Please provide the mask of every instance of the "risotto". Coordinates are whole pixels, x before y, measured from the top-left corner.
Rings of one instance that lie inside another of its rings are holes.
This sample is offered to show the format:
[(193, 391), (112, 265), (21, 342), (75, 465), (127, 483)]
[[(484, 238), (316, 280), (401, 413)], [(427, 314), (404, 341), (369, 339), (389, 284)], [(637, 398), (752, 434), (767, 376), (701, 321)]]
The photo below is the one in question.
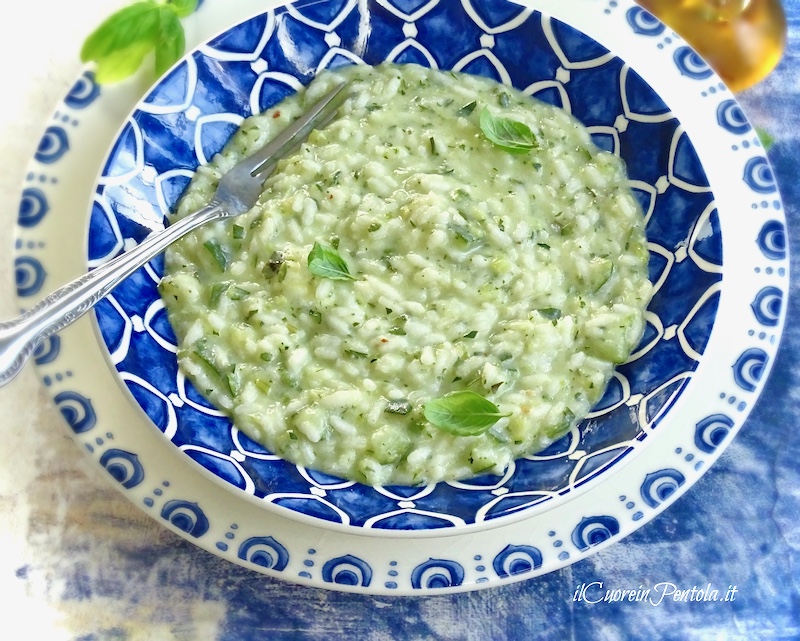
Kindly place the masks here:
[(407, 65), (351, 66), (321, 73), (306, 90), (245, 121), (222, 153), (198, 169), (175, 214), (179, 218), (208, 203), (221, 175), (265, 143), (338, 82), (349, 80), (348, 97), (335, 120), (311, 136), (295, 154), (281, 161), (254, 209), (238, 217), (200, 228), (168, 249), (160, 290), (178, 340), (178, 362), (199, 391), (230, 417), (236, 427), (275, 453), (297, 464), (372, 485), (416, 485), (504, 471), (512, 460), (541, 450), (584, 418), (603, 393), (616, 365), (626, 360), (641, 338), (651, 289), (643, 215), (630, 190), (622, 160), (595, 147), (586, 128), (567, 113), (486, 78)]

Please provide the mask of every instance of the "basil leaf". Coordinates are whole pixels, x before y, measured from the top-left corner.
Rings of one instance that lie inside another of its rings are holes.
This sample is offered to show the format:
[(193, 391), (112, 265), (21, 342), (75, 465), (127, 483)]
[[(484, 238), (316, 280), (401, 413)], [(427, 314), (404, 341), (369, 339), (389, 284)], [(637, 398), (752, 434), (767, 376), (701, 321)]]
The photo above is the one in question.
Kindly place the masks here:
[(110, 55), (129, 48), (135, 44), (146, 42), (152, 46), (157, 36), (159, 25), (159, 6), (152, 0), (145, 0), (123, 8), (113, 14), (108, 18), (93, 32), (84, 41), (80, 54), (81, 61), (85, 63), (91, 61), (99, 62)]
[(93, 32), (84, 41), (80, 54), (81, 62), (95, 62), (97, 66), (96, 81), (102, 85), (120, 81), (133, 74), (141, 65), (148, 53), (155, 50), (155, 72), (160, 75), (172, 66), (183, 55), (185, 48), (185, 35), (180, 19), (189, 15), (196, 9), (199, 0), (140, 0), (112, 14)]
[(168, 6), (163, 6), (159, 11), (160, 18), (158, 34), (155, 44), (155, 70), (156, 76), (160, 76), (173, 66), (183, 55), (185, 48), (185, 35), (183, 27), (176, 12)]
[(97, 61), (95, 72), (95, 79), (98, 84), (109, 84), (121, 81), (132, 75), (141, 65), (145, 57), (152, 49), (152, 43), (145, 41), (132, 44), (124, 49), (118, 50), (104, 57)]
[(308, 256), (307, 261), (308, 267), (312, 274), (318, 276), (335, 280), (356, 280), (350, 273), (347, 264), (335, 249), (321, 245), (319, 242), (315, 242)]
[(168, 0), (167, 6), (170, 7), (179, 18), (183, 18), (187, 17), (197, 9), (198, 0)]
[(488, 108), (484, 107), (480, 115), (480, 127), (486, 137), (496, 145), (511, 153), (525, 153), (539, 146), (535, 135), (529, 127), (523, 123), (507, 118), (492, 115)]
[(507, 413), (502, 413), (495, 404), (472, 391), (465, 390), (448, 394), (443, 397), (425, 402), (423, 409), (423, 414), (430, 423), (443, 430), (458, 436), (473, 436), (482, 434), (494, 425), (499, 419), (511, 415)]

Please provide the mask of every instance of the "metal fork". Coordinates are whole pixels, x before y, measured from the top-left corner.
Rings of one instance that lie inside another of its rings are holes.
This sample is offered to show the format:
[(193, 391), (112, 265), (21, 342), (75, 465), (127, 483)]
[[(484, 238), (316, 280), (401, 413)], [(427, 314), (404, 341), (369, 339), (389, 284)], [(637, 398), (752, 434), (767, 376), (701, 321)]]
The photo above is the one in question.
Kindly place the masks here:
[(208, 205), (159, 231), (151, 234), (135, 247), (51, 293), (32, 308), (13, 320), (0, 323), (0, 387), (14, 378), (42, 341), (71, 324), (107, 295), (128, 276), (167, 248), (170, 244), (196, 228), (211, 221), (237, 216), (251, 209), (255, 204), (266, 179), (272, 172), (280, 159), (290, 153), (306, 140), (313, 130), (324, 126), (334, 119), (336, 112), (346, 96), (344, 82), (333, 89), (259, 151), (245, 159), (221, 178), (216, 191)]

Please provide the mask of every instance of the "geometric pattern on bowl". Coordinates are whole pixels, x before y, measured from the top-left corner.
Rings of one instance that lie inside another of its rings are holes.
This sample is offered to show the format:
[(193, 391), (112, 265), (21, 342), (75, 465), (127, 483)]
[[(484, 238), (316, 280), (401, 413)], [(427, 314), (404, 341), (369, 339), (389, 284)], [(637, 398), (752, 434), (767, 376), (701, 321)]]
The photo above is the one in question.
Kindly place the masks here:
[[(300, 2), (256, 16), (230, 29), (186, 57), (152, 89), (117, 135), (98, 182), (89, 225), (89, 266), (100, 265), (165, 225), (165, 214), (174, 206), (197, 166), (217, 153), (245, 117), (268, 108), (310, 81), (319, 70), (346, 64), (415, 63), (488, 76), (571, 112), (588, 127), (597, 145), (622, 157), (645, 214), (651, 253), (650, 276), (656, 287), (643, 340), (628, 363), (620, 366), (603, 399), (580, 426), (543, 452), (514, 462), (503, 477), (486, 475), (458, 483), (441, 483), (421, 488), (373, 488), (298, 467), (276, 457), (238, 431), (194, 389), (177, 368), (175, 340), (156, 287), (164, 264), (161, 257), (132, 275), (94, 309), (100, 333), (120, 380), (165, 438), (217, 480), (287, 515), (326, 525), (399, 533), (493, 525), (542, 510), (598, 481), (641, 450), (692, 380), (715, 321), (722, 276), (722, 238), (714, 197), (691, 140), (661, 97), (621, 59), (578, 30), (532, 9), (503, 0), (435, 1), (412, 8), (406, 2), (368, 1), (364, 6), (350, 0), (326, 3)], [(753, 190), (770, 188), (769, 166), (753, 166), (745, 178)], [(684, 75), (711, 73), (696, 57), (675, 55), (674, 62)], [(719, 127), (739, 127), (734, 104), (720, 114)], [(739, 364), (743, 381), (758, 367), (757, 354)], [(648, 24), (631, 21), (631, 29), (646, 29)]]

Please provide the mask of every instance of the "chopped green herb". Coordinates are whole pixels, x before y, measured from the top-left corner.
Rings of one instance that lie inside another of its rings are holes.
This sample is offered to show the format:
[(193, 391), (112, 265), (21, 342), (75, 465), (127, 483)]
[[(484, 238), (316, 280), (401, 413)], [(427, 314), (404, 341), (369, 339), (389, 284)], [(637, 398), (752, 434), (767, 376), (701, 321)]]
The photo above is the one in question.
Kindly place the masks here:
[(221, 367), (216, 360), (216, 355), (212, 347), (209, 346), (206, 339), (202, 338), (194, 344), (193, 353), (219, 380), (225, 384), (229, 392), (232, 396), (236, 395), (241, 389), (240, 379), (235, 366), (227, 373), (223, 372)]
[(207, 340), (206, 338), (202, 338), (194, 344), (193, 353), (212, 370), (215, 374), (220, 375), (220, 371), (217, 367), (215, 360), (215, 356), (212, 348), (208, 346)]
[(227, 268), (229, 259), (225, 250), (221, 247), (219, 243), (213, 240), (208, 240), (203, 245), (210, 253), (220, 268), (224, 272)]
[(474, 339), (477, 335), (477, 330), (472, 330), (463, 336), (463, 338)]
[(242, 300), (249, 296), (250, 296), (251, 292), (243, 288), (237, 286), (231, 287), (228, 292), (228, 295), (231, 300), (237, 301)]
[(225, 376), (225, 381), (227, 385), (228, 389), (232, 396), (237, 396), (241, 391), (241, 382), (238, 370), (236, 366), (234, 366), (232, 371)]
[(560, 309), (549, 307), (551, 308), (544, 308), (535, 310), (547, 319), (553, 321), (557, 320), (561, 317), (562, 313)]
[(245, 232), (244, 228), (240, 225), (234, 224), (232, 228), (232, 235), (234, 240), (240, 240), (244, 238)]
[(216, 283), (211, 287), (210, 294), (210, 298), (209, 303), (212, 308), (216, 308), (222, 295), (229, 286), (229, 283)]
[(457, 111), (457, 116), (462, 117), (467, 117), (473, 112), (477, 105), (476, 101), (471, 101), (473, 102), (468, 103), (462, 107)]
[(477, 238), (467, 225), (463, 225), (452, 223), (447, 227), (456, 234), (459, 238), (467, 243), (473, 243)]
[(499, 103), (502, 107), (507, 108), (510, 104), (510, 98), (509, 94), (505, 92), (501, 92), (499, 96)]

